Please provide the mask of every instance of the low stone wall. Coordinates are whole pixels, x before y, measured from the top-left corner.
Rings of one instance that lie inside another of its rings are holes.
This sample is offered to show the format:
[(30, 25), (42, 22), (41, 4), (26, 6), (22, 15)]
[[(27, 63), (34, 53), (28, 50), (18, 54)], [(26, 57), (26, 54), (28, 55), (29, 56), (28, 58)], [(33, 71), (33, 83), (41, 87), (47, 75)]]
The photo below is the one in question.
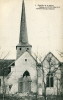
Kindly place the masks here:
[[(32, 96), (32, 97), (27, 96), (23, 97), (13, 96), (5, 95), (4, 98), (4, 100), (45, 100), (43, 96), (41, 97)], [(63, 100), (63, 95), (54, 96), (50, 95), (48, 96), (46, 96), (46, 100)], [(0, 95), (0, 100), (3, 100), (3, 95)]]
[(46, 100), (63, 100), (63, 95), (57, 95), (59, 96), (53, 95), (55, 96), (51, 95), (49, 96), (48, 97), (47, 95)]
[[(18, 96), (15, 96), (11, 95), (13, 96), (7, 95), (5, 95), (4, 98), (4, 100), (44, 100), (44, 99), (43, 95), (42, 97), (33, 96), (35, 95), (30, 96), (26, 96), (22, 97)], [(0, 100), (3, 100), (3, 95), (0, 95)]]

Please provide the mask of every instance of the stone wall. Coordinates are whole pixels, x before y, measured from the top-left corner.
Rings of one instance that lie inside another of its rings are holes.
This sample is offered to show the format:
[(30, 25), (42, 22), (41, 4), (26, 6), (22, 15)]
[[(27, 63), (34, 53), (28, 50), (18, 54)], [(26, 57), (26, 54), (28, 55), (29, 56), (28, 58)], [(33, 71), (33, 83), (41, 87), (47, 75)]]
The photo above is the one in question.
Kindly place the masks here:
[[(42, 95), (42, 98), (40, 95), (39, 97), (33, 96), (32, 97), (26, 96), (25, 97), (15, 96), (5, 95), (4, 98), (6, 100), (45, 100), (45, 99)], [(46, 100), (63, 100), (63, 96), (59, 95), (57, 96), (53, 95), (55, 96), (50, 95), (49, 94), (46, 98)], [(3, 95), (0, 94), (0, 100), (2, 100), (3, 99)]]

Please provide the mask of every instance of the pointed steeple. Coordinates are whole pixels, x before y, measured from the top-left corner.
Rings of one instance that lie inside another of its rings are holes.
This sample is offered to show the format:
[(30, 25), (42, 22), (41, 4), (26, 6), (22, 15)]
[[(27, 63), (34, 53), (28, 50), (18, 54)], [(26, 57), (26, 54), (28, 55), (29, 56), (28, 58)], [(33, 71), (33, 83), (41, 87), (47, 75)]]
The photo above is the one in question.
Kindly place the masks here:
[(24, 0), (23, 0), (22, 5), (22, 9), (21, 20), (20, 31), (19, 44), (21, 42), (23, 44), (29, 43), (28, 42), (27, 30), (26, 21), (25, 8)]
[(17, 58), (19, 58), (24, 52), (29, 51), (27, 52), (31, 53), (31, 49), (32, 45), (31, 46), (28, 42), (27, 30), (26, 21), (25, 8), (24, 0), (23, 0), (22, 5), (22, 10), (21, 17), (20, 30), (19, 43), (16, 47), (17, 51)]

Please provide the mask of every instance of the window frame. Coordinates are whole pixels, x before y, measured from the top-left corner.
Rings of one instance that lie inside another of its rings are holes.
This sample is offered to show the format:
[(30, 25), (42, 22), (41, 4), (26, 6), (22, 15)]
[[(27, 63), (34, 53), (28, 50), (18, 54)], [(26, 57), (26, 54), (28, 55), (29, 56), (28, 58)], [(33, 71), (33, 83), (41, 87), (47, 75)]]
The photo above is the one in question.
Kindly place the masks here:
[(53, 73), (49, 72), (47, 75), (46, 82), (46, 87), (52, 87), (50, 88), (54, 87), (54, 77)]

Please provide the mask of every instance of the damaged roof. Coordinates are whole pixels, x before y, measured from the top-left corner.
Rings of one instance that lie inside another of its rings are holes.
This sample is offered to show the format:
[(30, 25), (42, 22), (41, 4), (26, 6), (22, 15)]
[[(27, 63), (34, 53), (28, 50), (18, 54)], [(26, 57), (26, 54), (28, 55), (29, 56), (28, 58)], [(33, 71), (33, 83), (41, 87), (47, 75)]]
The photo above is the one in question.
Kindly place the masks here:
[(8, 65), (10, 65), (14, 66), (15, 65), (14, 61), (16, 60), (8, 60), (0, 59), (0, 76), (7, 76), (11, 71), (11, 66)]

